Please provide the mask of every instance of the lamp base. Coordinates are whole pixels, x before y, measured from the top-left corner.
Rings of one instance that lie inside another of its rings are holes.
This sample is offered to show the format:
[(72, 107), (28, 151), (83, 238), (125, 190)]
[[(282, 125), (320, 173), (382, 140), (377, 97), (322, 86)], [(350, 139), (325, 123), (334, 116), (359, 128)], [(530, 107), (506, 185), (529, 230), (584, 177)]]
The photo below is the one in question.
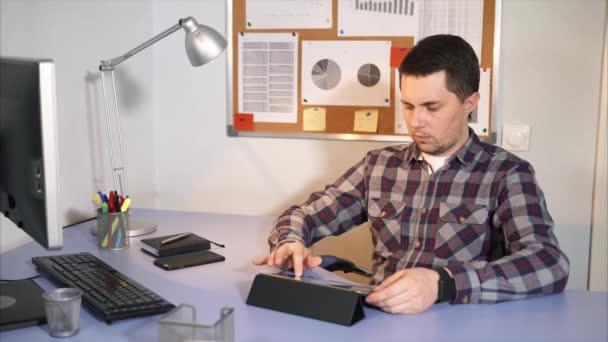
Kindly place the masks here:
[[(128, 236), (131, 237), (137, 236), (144, 235), (155, 232), (157, 229), (157, 224), (153, 222), (144, 220), (140, 220), (129, 217), (128, 232)], [(93, 235), (97, 235), (97, 225), (93, 225), (91, 228), (91, 232)]]
[(128, 236), (130, 237), (143, 235), (151, 233), (156, 231), (157, 227), (156, 223), (150, 221), (146, 221), (131, 219), (129, 224), (128, 231)]

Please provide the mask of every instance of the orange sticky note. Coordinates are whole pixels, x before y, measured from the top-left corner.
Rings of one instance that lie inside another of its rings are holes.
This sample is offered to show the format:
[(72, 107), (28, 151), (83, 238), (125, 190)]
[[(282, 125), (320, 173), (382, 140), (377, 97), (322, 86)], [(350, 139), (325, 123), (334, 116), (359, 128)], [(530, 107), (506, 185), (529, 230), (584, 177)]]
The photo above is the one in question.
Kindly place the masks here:
[(400, 47), (391, 47), (390, 62), (390, 66), (396, 68), (398, 68), (405, 57), (410, 50), (410, 48)]
[(234, 129), (237, 131), (253, 131), (254, 129), (254, 115), (251, 113), (234, 113), (233, 122)]

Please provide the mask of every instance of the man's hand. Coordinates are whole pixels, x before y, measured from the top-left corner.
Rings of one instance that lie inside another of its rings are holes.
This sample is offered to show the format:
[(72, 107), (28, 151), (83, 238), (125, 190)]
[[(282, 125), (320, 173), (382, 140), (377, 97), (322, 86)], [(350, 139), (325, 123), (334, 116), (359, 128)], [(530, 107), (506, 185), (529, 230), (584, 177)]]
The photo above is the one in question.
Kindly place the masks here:
[(433, 305), (437, 301), (439, 275), (435, 270), (424, 268), (412, 268), (399, 271), (384, 280), (371, 294), (366, 297), (366, 303), (377, 306), (383, 310), (390, 313), (419, 313), (424, 311)]
[(313, 255), (309, 249), (299, 242), (287, 242), (282, 244), (277, 248), (274, 249), (269, 256), (259, 258), (252, 261), (256, 265), (266, 265), (282, 269), (293, 268), (296, 276), (299, 277), (302, 275), (304, 269), (318, 266), (322, 261), (321, 257)]

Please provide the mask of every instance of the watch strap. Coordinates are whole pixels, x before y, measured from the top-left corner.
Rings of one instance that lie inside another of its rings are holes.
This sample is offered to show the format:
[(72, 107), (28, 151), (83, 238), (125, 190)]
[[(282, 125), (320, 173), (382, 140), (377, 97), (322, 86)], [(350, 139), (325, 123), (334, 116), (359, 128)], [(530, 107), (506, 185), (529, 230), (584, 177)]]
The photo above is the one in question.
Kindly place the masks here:
[(438, 297), (437, 302), (449, 302), (453, 301), (456, 297), (456, 288), (455, 281), (450, 275), (444, 268), (438, 268), (434, 270), (437, 271), (439, 275), (438, 288)]

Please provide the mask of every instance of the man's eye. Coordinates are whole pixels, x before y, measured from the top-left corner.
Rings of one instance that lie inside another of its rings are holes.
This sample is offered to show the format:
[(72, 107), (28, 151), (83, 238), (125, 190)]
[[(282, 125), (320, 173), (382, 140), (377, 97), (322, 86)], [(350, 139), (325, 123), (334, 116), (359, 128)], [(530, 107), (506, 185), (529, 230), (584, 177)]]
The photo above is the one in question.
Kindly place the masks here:
[(431, 112), (435, 112), (439, 110), (439, 107), (427, 107), (428, 111)]

